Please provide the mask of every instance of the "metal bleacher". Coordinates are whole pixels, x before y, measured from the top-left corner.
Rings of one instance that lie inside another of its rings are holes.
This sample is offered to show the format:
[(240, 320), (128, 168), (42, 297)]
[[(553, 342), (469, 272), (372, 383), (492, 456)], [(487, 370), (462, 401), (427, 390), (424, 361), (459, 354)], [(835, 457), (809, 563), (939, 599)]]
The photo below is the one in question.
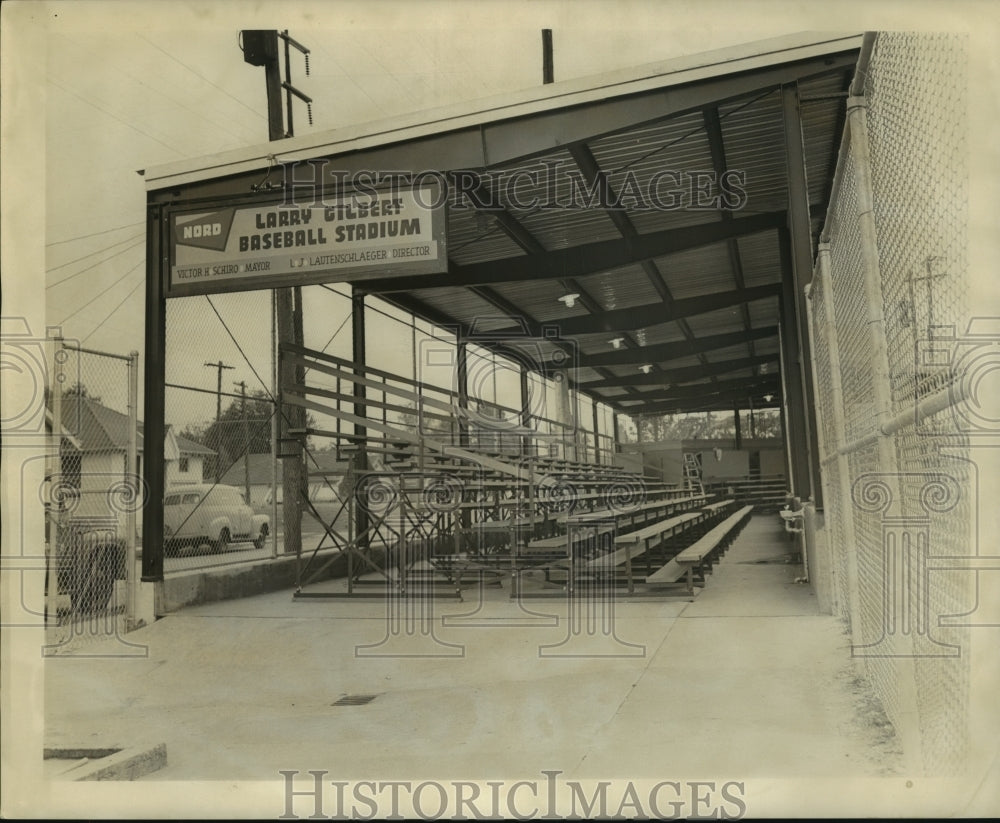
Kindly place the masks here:
[[(661, 571), (710, 534), (721, 547), (734, 522), (736, 500), (703, 491), (700, 485), (652, 482), (619, 466), (573, 459), (565, 435), (542, 433), (521, 425), (506, 425), (494, 439), (473, 436), (454, 392), (366, 369), (362, 374), (352, 362), (297, 346), (282, 346), (282, 356), (310, 378), (282, 387), (281, 404), (305, 409), (316, 423), (287, 433), (304, 450), (307, 437), (329, 442), (350, 460), (350, 470), (338, 482), (341, 510), (325, 519), (306, 498), (304, 511), (322, 522), (324, 537), (316, 547), (301, 553), (296, 596), (347, 596), (363, 594), (405, 594), (415, 589), (460, 597), (466, 583), (510, 580), (511, 597), (532, 594), (523, 584), (527, 572), (544, 573), (542, 588), (571, 593), (582, 582), (595, 583), (634, 594), (651, 582), (662, 594), (664, 580)], [(347, 591), (334, 594), (309, 590), (312, 584), (329, 578), (331, 568), (340, 556), (346, 558)], [(364, 397), (364, 416), (357, 415), (359, 395)], [(691, 573), (683, 592), (694, 594)], [(684, 568), (701, 570), (699, 563)]]

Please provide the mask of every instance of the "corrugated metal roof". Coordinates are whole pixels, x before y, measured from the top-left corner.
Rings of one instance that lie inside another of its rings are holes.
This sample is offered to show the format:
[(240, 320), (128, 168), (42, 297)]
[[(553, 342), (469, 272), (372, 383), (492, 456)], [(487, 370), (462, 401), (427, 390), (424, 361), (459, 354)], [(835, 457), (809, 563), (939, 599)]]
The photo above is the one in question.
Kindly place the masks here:
[(708, 335), (739, 331), (743, 329), (743, 324), (739, 307), (735, 306), (730, 308), (721, 309), (687, 318), (687, 323), (696, 336)]
[[(625, 309), (638, 306), (657, 304), (660, 300), (659, 294), (640, 265), (631, 265), (578, 279), (580, 284), (598, 301), (605, 310)], [(615, 335), (604, 335), (608, 339)]]
[(720, 117), (728, 169), (742, 173), (747, 197), (743, 211), (763, 212), (787, 208), (787, 179), (784, 150), (785, 146), (781, 100), (779, 91), (773, 91), (749, 103), (745, 102), (720, 107)]
[(522, 217), (520, 222), (542, 245), (547, 251), (603, 240), (616, 239), (621, 235), (603, 210), (566, 207), (564, 208), (540, 208)]
[(449, 258), (459, 264), (468, 264), (488, 260), (519, 256), (525, 253), (495, 222), (488, 214), (480, 213), (473, 209), (454, 208), (449, 210), (447, 224), (447, 245)]
[(736, 286), (730, 261), (727, 244), (720, 243), (658, 258), (655, 262), (674, 298), (680, 299), (733, 290)]
[(747, 343), (742, 345), (728, 347), (723, 349), (712, 350), (705, 353), (706, 359), (712, 363), (720, 363), (750, 357), (749, 347)]
[(773, 297), (760, 300), (753, 301), (747, 304), (750, 320), (753, 327), (764, 327), (777, 325), (778, 315), (778, 302), (777, 297)]
[(540, 322), (545, 322), (589, 314), (587, 310), (578, 299), (571, 308), (559, 298), (567, 295), (567, 290), (555, 280), (536, 280), (523, 282), (498, 284), (492, 287), (495, 292), (524, 310), (529, 315)]
[(648, 346), (681, 341), (686, 339), (683, 331), (673, 321), (641, 328), (634, 331), (633, 336), (640, 346)]
[[(839, 146), (845, 85), (861, 38), (815, 37), (789, 51), (744, 49), (755, 56), (717, 64), (706, 56), (627, 76), (548, 86), (505, 101), (282, 143), (280, 158), (330, 157), (349, 164), (367, 157), (397, 158), (410, 164), (444, 151), (452, 169), (488, 169), (482, 184), (504, 211), (475, 210), (468, 199), (449, 210), (447, 221), (448, 272), (411, 282), (371, 281), (372, 293), (393, 291), (398, 303), (477, 327), (482, 332), (509, 328), (518, 313), (550, 326), (597, 312), (593, 323), (573, 322), (583, 333), (575, 339), (582, 356), (608, 353), (612, 338), (627, 336), (643, 347), (778, 325), (777, 298), (760, 299), (672, 320), (655, 281), (658, 272), (674, 300), (693, 300), (739, 289), (733, 247), (746, 289), (778, 283), (782, 280), (778, 225), (783, 226), (789, 199), (784, 112), (774, 68), (780, 65), (781, 83), (794, 82), (799, 74), (828, 73), (799, 81), (808, 198), (817, 206), (811, 229), (818, 232)], [(710, 133), (713, 106), (718, 113), (726, 171), (737, 172), (747, 200), (729, 214), (691, 202), (698, 193), (713, 196), (720, 157)], [(172, 166), (147, 178), (154, 190), (225, 169), (234, 175), (265, 161), (267, 154), (248, 152), (211, 161), (197, 171)], [(666, 370), (729, 361), (777, 351), (776, 339), (762, 339), (659, 362)], [(591, 190), (591, 158), (622, 202), (618, 215), (587, 199)], [(603, 368), (579, 368), (577, 379), (586, 383), (610, 374), (622, 378), (639, 375), (642, 350), (628, 352), (635, 362)], [(530, 359), (549, 359), (564, 350), (550, 342), (505, 342)], [(570, 307), (558, 298), (576, 289), (590, 296)], [(747, 367), (724, 377), (729, 381), (758, 371)], [(613, 398), (628, 396), (625, 388), (600, 393)], [(703, 79), (722, 78), (705, 93)]]
[[(293, 137), (276, 144), (272, 142), (200, 158), (161, 165), (144, 171), (147, 190), (157, 190), (268, 167), (277, 149), (281, 162), (346, 154), (500, 122), (512, 122), (538, 114), (692, 82), (860, 48), (862, 35), (826, 35), (806, 32), (737, 46), (591, 77), (562, 81), (499, 97), (397, 117), (393, 119)], [(487, 167), (491, 161), (484, 141), (482, 162), (473, 166)]]
[(505, 328), (511, 325), (511, 319), (494, 306), (470, 291), (458, 288), (443, 288), (422, 290), (419, 297), (427, 305), (463, 323), (470, 324), (476, 321), (483, 331)]
[(780, 282), (781, 277), (780, 265), (775, 253), (778, 241), (778, 233), (774, 230), (737, 238), (745, 285), (750, 287)]

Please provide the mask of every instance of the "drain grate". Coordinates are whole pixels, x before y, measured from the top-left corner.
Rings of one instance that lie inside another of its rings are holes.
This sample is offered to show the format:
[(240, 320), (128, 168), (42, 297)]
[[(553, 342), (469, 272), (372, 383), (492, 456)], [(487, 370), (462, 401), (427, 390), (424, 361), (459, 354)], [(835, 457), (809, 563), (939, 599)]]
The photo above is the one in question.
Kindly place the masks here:
[(359, 706), (368, 704), (378, 696), (374, 694), (355, 694), (353, 695), (345, 695), (332, 704), (332, 706)]

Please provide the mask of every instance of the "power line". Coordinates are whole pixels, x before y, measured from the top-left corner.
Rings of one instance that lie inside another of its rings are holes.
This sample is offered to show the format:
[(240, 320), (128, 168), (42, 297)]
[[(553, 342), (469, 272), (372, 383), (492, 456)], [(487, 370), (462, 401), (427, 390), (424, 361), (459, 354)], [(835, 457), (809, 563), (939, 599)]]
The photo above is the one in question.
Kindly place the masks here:
[(140, 260), (138, 263), (104, 289), (74, 311), (62, 320), (60, 325), (64, 324), (70, 319), (114, 287), (143, 264), (146, 260)]
[(256, 116), (266, 120), (264, 115), (258, 110), (253, 108), (237, 98), (228, 91), (173, 55), (166, 51), (161, 47), (154, 43), (140, 33), (139, 37), (180, 65), (226, 95), (245, 108), (252, 112)]
[[(149, 85), (136, 77), (132, 77), (133, 81), (142, 87), (160, 95), (175, 105), (213, 124), (217, 128), (221, 129), (240, 141), (246, 142), (246, 134), (238, 133), (229, 127), (228, 118), (222, 120), (214, 119), (203, 112), (197, 110), (185, 102), (190, 96), (177, 98), (162, 90)], [(139, 37), (168, 56), (173, 56), (140, 34)], [(181, 65), (196, 74), (191, 68), (176, 58), (172, 58)], [(215, 85), (216, 89), (224, 90)]]
[(115, 120), (121, 124), (158, 143), (168, 149), (175, 154), (181, 154), (175, 145), (171, 145), (126, 121), (94, 102), (86, 98), (79, 93), (61, 84), (54, 80), (48, 79), (50, 84), (73, 96), (92, 107)]
[(50, 284), (45, 287), (47, 289), (63, 284), (86, 272), (91, 270), (117, 256), (144, 244), (144, 239), (139, 241), (113, 254), (108, 257), (98, 261), (87, 267), (71, 275), (70, 275), (55, 283)]
[(46, 269), (46, 273), (51, 273), (57, 270), (81, 261), (89, 257), (108, 251), (116, 246), (136, 240), (143, 236), (141, 233), (120, 241), (119, 241), (101, 249), (89, 253), (73, 260), (58, 265), (48, 269)]
[(138, 282), (123, 299), (86, 337), (81, 340), (81, 343), (86, 341), (103, 326), (106, 321), (123, 305), (139, 287), (144, 284), (145, 280), (143, 279)]
[(71, 242), (83, 239), (87, 239), (127, 228), (131, 228), (143, 224), (144, 221), (139, 221), (134, 223), (108, 229), (48, 243), (46, 244), (46, 248)]
[(207, 301), (232, 341), (257, 379), (270, 400), (274, 400), (273, 396), (264, 380), (260, 376), (242, 347), (236, 338), (212, 301), (210, 295), (205, 295)]

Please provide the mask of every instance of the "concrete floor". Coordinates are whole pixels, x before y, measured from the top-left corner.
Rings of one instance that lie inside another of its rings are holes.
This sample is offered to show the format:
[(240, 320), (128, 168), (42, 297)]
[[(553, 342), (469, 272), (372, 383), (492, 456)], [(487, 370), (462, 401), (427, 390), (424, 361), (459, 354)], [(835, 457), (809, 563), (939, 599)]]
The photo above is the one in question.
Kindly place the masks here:
[[(802, 568), (787, 562), (790, 545), (773, 514), (752, 519), (694, 602), (623, 597), (615, 606), (614, 635), (582, 633), (567, 641), (566, 603), (561, 599), (528, 599), (525, 607), (550, 617), (530, 617), (509, 599), (507, 587), (485, 587), (482, 603), (433, 600), (435, 638), (403, 636), (373, 650), (396, 656), (361, 656), (359, 645), (381, 643), (387, 636), (386, 605), (380, 600), (296, 600), (282, 592), (185, 609), (127, 636), (130, 642), (148, 645), (148, 658), (115, 657), (115, 644), (90, 648), (110, 656), (93, 658), (56, 657), (46, 661), (46, 745), (132, 745), (138, 740), (166, 743), (168, 765), (144, 780), (276, 780), (280, 769), (326, 769), (344, 779), (486, 779), (528, 776), (539, 779), (542, 770), (562, 770), (564, 778), (623, 780), (712, 775), (752, 778), (885, 777), (899, 772), (900, 760), (891, 729), (850, 666), (848, 638), (836, 618), (819, 613), (810, 586), (795, 582)], [(338, 697), (360, 693), (378, 695), (365, 707), (333, 707)]]

